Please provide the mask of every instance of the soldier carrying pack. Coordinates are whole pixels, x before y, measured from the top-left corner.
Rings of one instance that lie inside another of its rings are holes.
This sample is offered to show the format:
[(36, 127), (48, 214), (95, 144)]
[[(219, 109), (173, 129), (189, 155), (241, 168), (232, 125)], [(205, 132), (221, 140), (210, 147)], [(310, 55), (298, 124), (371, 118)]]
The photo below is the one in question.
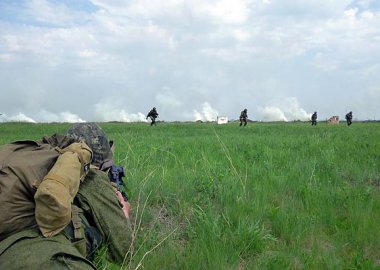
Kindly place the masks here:
[(109, 248), (108, 259), (122, 264), (131, 242), (131, 233), (129, 221), (126, 217), (124, 208), (130, 205), (125, 201), (120, 202), (107, 174), (108, 169), (113, 165), (113, 154), (106, 136), (99, 126), (94, 123), (76, 124), (68, 131), (67, 136), (57, 135), (46, 137), (38, 141), (19, 141), (5, 145), (0, 148), (0, 269), (55, 269), (63, 266), (69, 268), (74, 265), (79, 269), (96, 269), (91, 262), (95, 251), (102, 242), (106, 240)]

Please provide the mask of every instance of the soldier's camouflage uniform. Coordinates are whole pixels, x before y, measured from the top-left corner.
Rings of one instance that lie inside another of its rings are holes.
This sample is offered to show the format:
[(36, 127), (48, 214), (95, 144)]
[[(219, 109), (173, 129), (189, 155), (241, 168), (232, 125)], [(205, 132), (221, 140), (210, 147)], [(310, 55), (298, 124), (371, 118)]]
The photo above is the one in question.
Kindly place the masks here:
[[(36, 142), (22, 142), (6, 145), (0, 148), (0, 156), (13, 147), (17, 147), (21, 145), (32, 150), (34, 158), (27, 157), (24, 161), (26, 170), (20, 166), (12, 166), (3, 161), (0, 168), (0, 269), (36, 269), (40, 270), (47, 269), (97, 269), (93, 263), (93, 253), (99, 246), (101, 242), (107, 246), (107, 258), (115, 263), (122, 264), (130, 247), (132, 234), (130, 224), (124, 215), (118, 199), (106, 173), (94, 167), (90, 169), (84, 180), (80, 185), (79, 190), (74, 200), (74, 204), (78, 211), (81, 225), (79, 231), (72, 222), (61, 232), (51, 237), (43, 237), (34, 217), (35, 212), (33, 197), (35, 193), (35, 181), (42, 178), (50, 168), (42, 168), (38, 170), (31, 169), (37, 163), (39, 151), (46, 151), (57, 146), (61, 147), (72, 142), (71, 138), (60, 136), (52, 136)], [(95, 123), (76, 125), (67, 134), (76, 140), (84, 140), (93, 149), (94, 157), (92, 164), (98, 167), (103, 165), (107, 162), (112, 162), (112, 153), (104, 133)], [(14, 197), (17, 202), (17, 195), (26, 203), (17, 206), (4, 202), (9, 194)], [(20, 177), (18, 184), (16, 179), (9, 179), (7, 170), (11, 168)], [(12, 186), (13, 190), (6, 189), (10, 180), (16, 183)], [(80, 137), (72, 134), (92, 134), (86, 138), (87, 135)], [(19, 209), (24, 211), (22, 216), (16, 216)], [(51, 155), (51, 160), (55, 160), (54, 151)], [(18, 226), (9, 228), (13, 223)], [(91, 132), (83, 131), (92, 128)], [(10, 219), (9, 215), (16, 215)], [(90, 136), (93, 141), (89, 143)], [(9, 222), (2, 220), (6, 218)], [(20, 189), (25, 186), (25, 190)]]

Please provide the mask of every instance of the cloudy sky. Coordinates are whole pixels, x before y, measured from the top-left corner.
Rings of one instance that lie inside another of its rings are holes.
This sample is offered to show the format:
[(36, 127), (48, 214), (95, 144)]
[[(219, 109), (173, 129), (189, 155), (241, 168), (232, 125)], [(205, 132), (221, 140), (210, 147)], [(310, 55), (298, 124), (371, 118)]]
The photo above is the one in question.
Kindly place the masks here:
[(210, 120), (218, 115), (238, 119), (241, 110), (247, 107), (249, 118), (255, 120), (291, 120), (308, 118), (315, 110), (321, 120), (337, 114), (342, 118), (351, 109), (355, 119), (380, 119), (380, 0), (121, 0), (0, 0), (0, 114), (0, 121), (20, 120), (41, 122), (60, 121), (141, 121), (154, 105), (160, 114), (159, 120), (174, 121)]

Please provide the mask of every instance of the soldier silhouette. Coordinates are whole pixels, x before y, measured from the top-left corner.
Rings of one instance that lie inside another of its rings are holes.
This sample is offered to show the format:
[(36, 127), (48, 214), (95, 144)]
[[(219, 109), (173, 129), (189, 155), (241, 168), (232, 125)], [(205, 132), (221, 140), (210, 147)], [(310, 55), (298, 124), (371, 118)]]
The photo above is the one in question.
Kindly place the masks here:
[(352, 123), (352, 119), (353, 115), (352, 117), (352, 111), (351, 111), (345, 115), (346, 121), (347, 121), (347, 125), (350, 126)]
[(153, 107), (152, 110), (151, 109), (147, 115), (146, 119), (148, 119), (148, 117), (150, 118), (152, 122), (151, 121), (151, 126), (156, 125), (156, 118), (157, 118), (159, 114), (157, 112), (155, 107)]
[(311, 117), (312, 126), (313, 125), (317, 125), (317, 112), (314, 112)]
[(248, 116), (247, 113), (247, 109), (244, 109), (241, 113), (239, 118), (240, 120), (240, 125), (238, 126), (242, 126), (244, 122), (244, 126), (248, 125), (247, 124), (247, 120)]

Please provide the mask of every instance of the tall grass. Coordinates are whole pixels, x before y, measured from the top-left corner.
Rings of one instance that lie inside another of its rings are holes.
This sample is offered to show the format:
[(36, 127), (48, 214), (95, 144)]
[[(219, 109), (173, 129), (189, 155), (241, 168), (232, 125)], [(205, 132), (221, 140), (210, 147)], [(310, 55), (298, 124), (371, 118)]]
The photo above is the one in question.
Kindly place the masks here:
[[(243, 127), (233, 124), (219, 126), (212, 124), (160, 124), (154, 127), (144, 124), (101, 123), (102, 128), (116, 143), (115, 161), (126, 168), (127, 174), (126, 181), (130, 193), (136, 239), (124, 266), (128, 269), (142, 268), (147, 269), (380, 269), (380, 126), (375, 123), (355, 123), (351, 126), (329, 126), (322, 123), (315, 127), (305, 123), (256, 123)], [(1, 144), (16, 139), (36, 139), (44, 135), (55, 133), (64, 133), (69, 124), (0, 124)]]

